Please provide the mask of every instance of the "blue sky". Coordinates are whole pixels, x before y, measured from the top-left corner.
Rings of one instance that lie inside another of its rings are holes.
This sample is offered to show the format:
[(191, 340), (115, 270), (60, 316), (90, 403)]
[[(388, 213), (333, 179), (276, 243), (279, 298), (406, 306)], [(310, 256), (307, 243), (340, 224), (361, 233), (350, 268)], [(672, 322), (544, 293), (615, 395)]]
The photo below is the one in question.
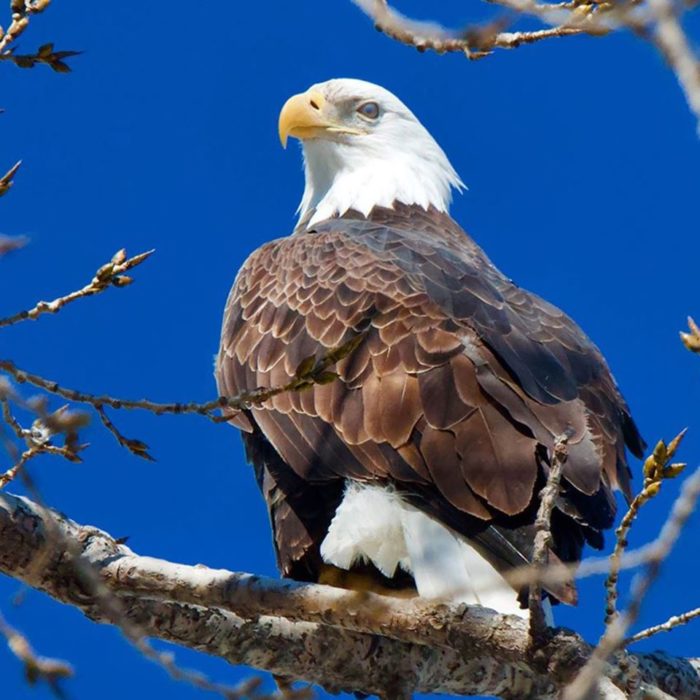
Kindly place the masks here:
[[(59, 48), (82, 49), (69, 76), (1, 64), (0, 168), (25, 160), (12, 192), (1, 201), (0, 233), (30, 235), (31, 247), (0, 261), (0, 316), (78, 287), (121, 246), (133, 253), (156, 247), (157, 254), (136, 272), (137, 284), (69, 307), (59, 315), (3, 331), (3, 351), (21, 365), (83, 389), (158, 400), (203, 400), (214, 396), (212, 367), (224, 301), (236, 271), (252, 249), (291, 230), (303, 183), (297, 147), (281, 150), (275, 133), (278, 110), (288, 96), (329, 77), (359, 77), (383, 84), (402, 98), (439, 140), (470, 189), (456, 199), (452, 211), (499, 267), (521, 284), (562, 307), (578, 321), (605, 353), (648, 442), (691, 426), (682, 456), (694, 466), (700, 452), (700, 362), (681, 347), (677, 335), (689, 313), (698, 315), (698, 138), (675, 79), (650, 47), (629, 36), (566, 39), (504, 52), (473, 64), (458, 56), (421, 55), (378, 34), (349, 0), (250, 3), (181, 1), (75, 3), (58, 1), (34, 21), (19, 46), (26, 51), (52, 39)], [(125, 433), (146, 440), (159, 461), (147, 464), (123, 451), (96, 425), (86, 431), (91, 446), (81, 466), (40, 459), (31, 470), (48, 502), (77, 520), (129, 538), (135, 551), (177, 561), (275, 575), (267, 517), (235, 430), (196, 418), (121, 414), (113, 416)], [(127, 646), (115, 629), (95, 625), (74, 611), (32, 592), (18, 608), (10, 604), (18, 584), (0, 578), (0, 606), (10, 621), (27, 633), (40, 653), (65, 657), (75, 665), (78, 676), (67, 685), (71, 698), (166, 695), (173, 700), (205, 696), (199, 691), (173, 681)], [(645, 605), (641, 624), (652, 624), (698, 604), (695, 517)], [(602, 628), (602, 580), (582, 581), (579, 609), (559, 609), (558, 620), (594, 641)], [(680, 485), (672, 482), (644, 512), (631, 540), (638, 545), (654, 537)], [(28, 689), (13, 658), (0, 648), (4, 697), (48, 699), (46, 688)], [(700, 654), (699, 623), (638, 646), (683, 654)], [(175, 648), (177, 660), (225, 683), (248, 675), (220, 661)], [(490, 16), (492, 8), (445, 0), (438, 19), (459, 24)], [(413, 0), (398, 7), (425, 17), (435, 4)]]

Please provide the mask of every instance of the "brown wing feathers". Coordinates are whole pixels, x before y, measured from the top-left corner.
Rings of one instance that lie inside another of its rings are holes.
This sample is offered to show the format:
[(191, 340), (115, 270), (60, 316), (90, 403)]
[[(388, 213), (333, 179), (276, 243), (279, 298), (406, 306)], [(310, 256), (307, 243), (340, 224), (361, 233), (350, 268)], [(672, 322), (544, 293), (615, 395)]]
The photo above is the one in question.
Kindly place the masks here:
[[(618, 484), (626, 491), (629, 479), (623, 444), (638, 455), (644, 445), (600, 353), (571, 321), (556, 308), (514, 286), (494, 268), (477, 246), (444, 214), (399, 205), (394, 209), (375, 209), (369, 220), (348, 215), (262, 247), (248, 259), (237, 279), (228, 302), (217, 369), (220, 392), (230, 396), (245, 388), (279, 385), (293, 377), (301, 360), (342, 344), (361, 328), (366, 329), (361, 346), (335, 366), (340, 379), (299, 392), (281, 394), (236, 422), (251, 433), (246, 440), (270, 506), (281, 569), (288, 575), (304, 558), (313, 559), (336, 506), (343, 478), (389, 482), (434, 516), (470, 537), (482, 537), (483, 546), (501, 568), (517, 565), (514, 559), (530, 556), (524, 544), (511, 545), (512, 557), (496, 541), (500, 536), (518, 540), (516, 529), (525, 527), (546, 467), (546, 456), (558, 434), (569, 434), (570, 455), (566, 468), (557, 548), (564, 559), (579, 558), (584, 539), (600, 544), (599, 530), (610, 526), (615, 511), (609, 488)], [(298, 494), (313, 487), (315, 498), (326, 505), (320, 508)]]

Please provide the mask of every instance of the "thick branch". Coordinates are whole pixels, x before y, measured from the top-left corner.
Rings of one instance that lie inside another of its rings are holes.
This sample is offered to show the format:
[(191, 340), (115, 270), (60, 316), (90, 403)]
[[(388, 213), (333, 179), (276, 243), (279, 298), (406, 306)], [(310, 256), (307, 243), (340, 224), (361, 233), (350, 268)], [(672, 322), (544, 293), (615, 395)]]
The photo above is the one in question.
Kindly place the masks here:
[[(129, 621), (138, 624), (145, 634), (211, 653), (229, 661), (320, 684), (331, 690), (353, 690), (394, 698), (408, 697), (411, 692), (439, 692), (461, 694), (491, 694), (509, 698), (550, 698), (580, 670), (590, 653), (590, 647), (574, 634), (560, 629), (537, 659), (527, 656), (528, 632), (525, 621), (478, 608), (438, 606), (343, 591), (323, 586), (298, 584), (175, 564), (136, 555), (102, 531), (76, 524), (27, 500), (0, 493), (0, 570), (77, 608), (96, 621), (114, 623), (106, 609), (86, 590), (78, 568), (66, 553), (65, 540), (70, 541), (97, 570), (110, 590), (118, 594)], [(646, 681), (681, 699), (700, 697), (700, 660), (670, 658), (659, 654), (635, 656)], [(43, 560), (41, 569), (32, 565), (39, 556)], [(607, 674), (615, 682), (615, 666)], [(48, 536), (58, 528), (60, 537)]]

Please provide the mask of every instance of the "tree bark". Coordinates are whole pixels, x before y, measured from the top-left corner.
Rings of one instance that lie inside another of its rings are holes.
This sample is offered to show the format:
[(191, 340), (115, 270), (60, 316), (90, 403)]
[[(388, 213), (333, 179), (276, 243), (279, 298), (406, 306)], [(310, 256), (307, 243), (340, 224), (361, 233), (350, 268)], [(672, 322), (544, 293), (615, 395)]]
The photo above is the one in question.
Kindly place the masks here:
[[(355, 691), (393, 699), (409, 698), (414, 692), (465, 695), (494, 695), (511, 700), (553, 699), (573, 678), (591, 653), (591, 647), (570, 630), (556, 629), (551, 640), (535, 652), (529, 649), (527, 622), (475, 606), (458, 606), (396, 599), (373, 594), (350, 592), (325, 586), (273, 580), (246, 574), (182, 565), (136, 554), (101, 530), (76, 523), (25, 498), (0, 493), (0, 571), (83, 611), (96, 622), (136, 626), (142, 635), (163, 639), (221, 657), (229, 661), (323, 686), (330, 691)], [(678, 700), (700, 699), (700, 659), (683, 659), (656, 653), (619, 656), (608, 667), (598, 687), (598, 698), (632, 698), (631, 685), (657, 689)], [(100, 593), (84, 575), (87, 562), (105, 585)], [(639, 669), (633, 680), (622, 669)], [(105, 601), (105, 592), (118, 606)]]

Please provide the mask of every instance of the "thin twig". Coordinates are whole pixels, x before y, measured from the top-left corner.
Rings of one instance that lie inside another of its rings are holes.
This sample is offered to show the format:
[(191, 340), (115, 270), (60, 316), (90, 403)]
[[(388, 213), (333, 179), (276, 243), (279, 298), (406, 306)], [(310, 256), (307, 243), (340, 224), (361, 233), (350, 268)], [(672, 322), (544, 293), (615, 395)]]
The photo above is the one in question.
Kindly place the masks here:
[(660, 545), (656, 554), (647, 564), (646, 573), (638, 577), (632, 588), (631, 599), (625, 614), (627, 628), (635, 622), (638, 617), (644, 598), (658, 576), (663, 563), (669, 556), (687, 521), (694, 511), (700, 495), (700, 467), (685, 481), (680, 495), (676, 500), (669, 516), (659, 536)]
[(131, 453), (148, 461), (155, 461), (148, 451), (149, 448), (147, 444), (141, 440), (125, 437), (121, 432), (114, 424), (107, 414), (103, 406), (99, 405), (95, 405), (94, 407), (99, 416), (101, 421), (104, 426), (115, 438), (120, 445), (130, 451)]
[[(536, 571), (541, 571), (548, 566), (549, 559), (549, 552), (553, 544), (551, 529), (551, 519), (556, 500), (560, 492), (560, 484), (563, 467), (567, 459), (567, 447), (568, 437), (560, 436), (556, 441), (552, 450), (551, 461), (547, 482), (540, 494), (540, 503), (535, 524), (535, 535), (532, 559), (532, 568)], [(548, 637), (549, 629), (546, 621), (542, 603), (542, 590), (541, 585), (535, 584), (529, 587), (529, 597), (528, 604), (530, 615), (530, 638), (532, 645), (536, 647), (541, 646)]]
[[(12, 413), (10, 402), (10, 396), (16, 401), (21, 400), (11, 389), (0, 384), (0, 403), (3, 420), (17, 438), (28, 447), (21, 453), (15, 444), (10, 440), (6, 440), (6, 448), (11, 457), (16, 460), (15, 464), (2, 474), (0, 474), (0, 490), (17, 477), (29, 461), (40, 454), (48, 454), (62, 457), (73, 463), (82, 461), (78, 453), (85, 447), (77, 442), (76, 429), (85, 424), (82, 416), (68, 411), (63, 407), (50, 414), (46, 413), (41, 405), (31, 406), (24, 404), (25, 408), (33, 409), (38, 415), (31, 428), (24, 428)], [(51, 444), (50, 439), (57, 434), (65, 435), (65, 444), (59, 446)]]
[[(0, 403), (2, 407), (2, 417), (6, 424), (11, 427), (16, 437), (25, 443), (29, 447), (35, 447), (41, 452), (59, 455), (74, 463), (82, 461), (78, 454), (85, 446), (78, 443), (77, 436), (78, 431), (87, 426), (89, 419), (86, 413), (75, 411), (69, 411), (67, 405), (59, 408), (51, 413), (47, 412), (43, 400), (28, 402), (24, 401), (20, 396), (3, 386), (0, 377)], [(30, 429), (23, 427), (11, 412), (10, 399), (37, 416)], [(61, 446), (53, 445), (50, 441), (53, 436), (64, 435), (65, 444)]]
[(506, 32), (501, 32), (494, 37), (491, 46), (495, 48), (501, 48), (505, 49), (516, 48), (525, 44), (531, 44), (549, 38), (558, 38), (586, 34), (597, 36), (600, 32), (587, 31), (579, 27), (557, 26), (545, 29), (530, 31)]
[(700, 62), (694, 52), (678, 19), (676, 6), (669, 0), (647, 0), (648, 5), (656, 19), (656, 26), (650, 38), (674, 72), (685, 97), (687, 103), (697, 122), (698, 135), (700, 132)]
[(667, 559), (688, 519), (695, 509), (700, 493), (700, 467), (684, 483), (681, 493), (676, 500), (659, 536), (655, 556), (649, 560), (645, 574), (637, 578), (632, 587), (630, 602), (626, 611), (618, 616), (609, 623), (598, 645), (585, 665), (564, 693), (563, 700), (584, 700), (602, 674), (608, 659), (612, 654), (623, 646), (628, 628), (637, 620), (646, 595), (658, 576), (663, 562)]
[(687, 624), (700, 616), (700, 607), (671, 617), (663, 623), (655, 625), (636, 633), (623, 641), (625, 646), (650, 637), (658, 633), (671, 631), (677, 627)]
[(496, 48), (510, 49), (548, 39), (583, 34), (601, 36), (618, 29), (628, 29), (641, 38), (652, 43), (663, 56), (676, 76), (688, 104), (697, 121), (700, 135), (700, 62), (679, 20), (678, 14), (691, 8), (696, 2), (676, 3), (671, 0), (623, 0), (619, 2), (596, 2), (588, 0), (554, 3), (540, 3), (533, 0), (489, 0), (494, 3), (516, 13), (516, 20), (524, 16), (534, 16), (550, 27), (535, 31), (503, 32), (503, 20), (492, 21), (483, 26), (469, 28), (460, 32), (451, 31), (434, 22), (422, 22), (406, 17), (391, 7), (386, 0), (353, 0), (373, 21), (376, 28), (394, 40), (422, 51), (431, 50), (441, 53), (460, 52), (472, 59), (487, 56)]
[[(496, 21), (482, 27), (474, 27), (458, 32), (453, 32), (433, 22), (420, 22), (406, 17), (388, 5), (387, 0), (353, 0), (374, 22), (375, 28), (396, 41), (423, 51), (431, 50), (441, 54), (455, 52), (465, 54), (469, 59), (481, 58), (487, 55), (495, 48), (510, 49), (551, 38), (556, 38), (587, 33), (600, 34), (600, 30), (595, 28), (589, 30), (582, 26), (568, 26), (560, 25), (540, 30), (511, 32), (500, 31), (503, 27), (503, 21)], [(526, 4), (530, 12), (561, 12), (565, 4), (553, 7), (523, 0), (518, 5)], [(519, 11), (525, 11), (524, 7)]]
[(680, 332), (681, 340), (687, 349), (695, 353), (700, 353), (700, 328), (693, 319), (692, 317), (688, 317), (689, 332)]
[(14, 393), (11, 393), (11, 388), (3, 386), (2, 385), (0, 393), (0, 402), (2, 409), (2, 415), (5, 422), (13, 431), (19, 440), (26, 440), (26, 435), (25, 430), (12, 413), (9, 398), (11, 395), (14, 399), (15, 397)]
[(621, 556), (628, 544), (628, 536), (630, 528), (637, 516), (641, 507), (658, 493), (663, 480), (677, 476), (685, 469), (685, 464), (669, 464), (687, 431), (682, 430), (667, 446), (663, 441), (659, 441), (650, 456), (645, 460), (644, 469), (644, 483), (642, 491), (634, 498), (616, 531), (616, 540), (614, 550), (610, 558), (611, 565), (609, 574), (605, 584), (606, 593), (605, 620), (606, 625), (610, 625), (617, 615), (616, 607), (618, 596), (619, 563)]
[(0, 178), (0, 197), (6, 194), (13, 185), (13, 179), (21, 164), (21, 161), (18, 161), (5, 175)]
[(0, 613), (0, 635), (4, 636), (10, 650), (24, 666), (26, 677), (29, 683), (33, 684), (39, 680), (47, 682), (52, 689), (57, 690), (57, 685), (60, 680), (75, 675), (72, 667), (65, 661), (39, 656), (35, 652), (26, 637), (10, 625)]
[(43, 12), (49, 5), (52, 0), (11, 0), (12, 20), (10, 25), (4, 33), (0, 27), (0, 54), (4, 54), (12, 42), (24, 32), (29, 24), (29, 19), (31, 15)]
[(99, 268), (90, 283), (78, 290), (57, 298), (50, 302), (40, 301), (33, 308), (18, 312), (11, 316), (4, 318), (0, 318), (0, 328), (18, 323), (25, 320), (35, 320), (40, 316), (48, 313), (55, 314), (67, 305), (79, 299), (98, 294), (113, 286), (122, 287), (132, 283), (132, 278), (123, 274), (145, 261), (154, 251), (148, 251), (127, 259), (125, 250), (122, 249), (116, 253), (110, 261)]
[(11, 47), (0, 55), (0, 61), (10, 62), (21, 68), (33, 68), (38, 65), (46, 65), (56, 72), (61, 73), (69, 73), (72, 69), (66, 59), (74, 57), (81, 54), (83, 52), (71, 50), (55, 50), (53, 42), (42, 44), (34, 53), (22, 54), (15, 53)]
[(15, 479), (20, 472), (28, 462), (42, 452), (42, 449), (35, 447), (30, 447), (21, 454), (17, 462), (3, 473), (0, 476), (0, 491), (8, 484)]
[(12, 252), (20, 249), (27, 245), (29, 239), (25, 236), (7, 236), (0, 234), (0, 257)]
[[(514, 589), (518, 590), (525, 586), (540, 585), (544, 586), (564, 583), (574, 578), (579, 579), (596, 575), (609, 574), (611, 567), (610, 557), (590, 557), (579, 562), (571, 563), (565, 563), (561, 562), (549, 564), (545, 569), (536, 572), (531, 565), (519, 567), (505, 574), (505, 578)], [(656, 540), (637, 549), (623, 554), (619, 563), (620, 570), (625, 570), (637, 568), (647, 563), (656, 555)]]
[(284, 385), (241, 392), (233, 397), (219, 397), (203, 403), (159, 403), (146, 399), (136, 400), (116, 398), (106, 395), (100, 395), (61, 386), (57, 382), (19, 368), (10, 360), (0, 358), (0, 369), (10, 375), (20, 384), (26, 383), (73, 402), (98, 406), (108, 406), (114, 409), (134, 410), (138, 409), (148, 411), (157, 415), (172, 414), (198, 414), (217, 422), (229, 419), (230, 415), (222, 417), (214, 413), (222, 409), (233, 411), (241, 411), (260, 404), (282, 393), (303, 390), (315, 384), (321, 384), (333, 381), (337, 375), (327, 370), (354, 350), (365, 336), (365, 331), (352, 336), (349, 340), (318, 358), (309, 358), (301, 363), (294, 378)]

